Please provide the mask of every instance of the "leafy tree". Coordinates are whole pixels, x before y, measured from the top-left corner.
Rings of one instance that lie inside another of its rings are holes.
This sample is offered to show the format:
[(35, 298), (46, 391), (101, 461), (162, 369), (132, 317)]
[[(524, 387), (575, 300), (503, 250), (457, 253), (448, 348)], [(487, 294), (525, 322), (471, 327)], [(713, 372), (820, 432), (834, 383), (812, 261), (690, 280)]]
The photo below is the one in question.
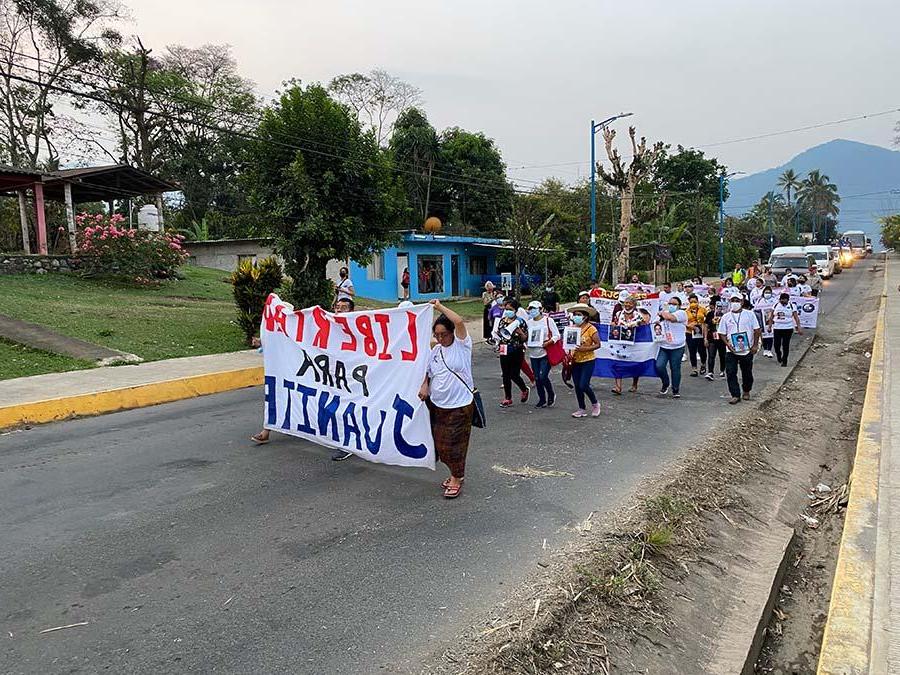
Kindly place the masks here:
[(422, 103), (421, 90), (397, 78), (382, 70), (376, 69), (367, 74), (353, 73), (336, 77), (328, 85), (329, 92), (352, 109), (360, 120), (372, 130), (379, 146), (383, 145), (391, 135), (395, 122), (405, 111)]
[(440, 146), (437, 133), (428, 121), (424, 113), (417, 108), (410, 108), (400, 114), (394, 126), (394, 130), (389, 143), (389, 149), (405, 192), (410, 212), (414, 222), (422, 223), (431, 215), (438, 215), (442, 221), (446, 221), (447, 215), (448, 198), (445, 190), (441, 190), (440, 181), (433, 180), (433, 172), (440, 153)]
[(513, 190), (506, 177), (506, 167), (494, 142), (482, 133), (475, 133), (454, 127), (444, 131), (440, 137), (440, 158), (439, 167), (435, 169), (433, 183), (437, 183), (441, 192), (448, 194), (450, 210), (448, 219), (462, 231), (480, 234), (495, 234), (511, 214)]
[(791, 194), (793, 189), (795, 196), (802, 185), (799, 177), (794, 170), (789, 168), (782, 173), (778, 180), (778, 185), (785, 193), (787, 201), (787, 206), (791, 207)]
[(900, 214), (894, 214), (889, 216), (883, 217), (878, 221), (881, 223), (881, 238), (883, 245), (887, 248), (897, 248), (900, 244)]
[(840, 211), (838, 205), (840, 201), (836, 184), (832, 183), (827, 175), (822, 174), (819, 170), (812, 170), (802, 182), (798, 195), (798, 205), (805, 211), (809, 212), (812, 216), (813, 239), (818, 241), (820, 234), (825, 240), (829, 239), (836, 223), (836, 219)]
[[(293, 280), (291, 298), (296, 306), (329, 305), (333, 295), (333, 283), (326, 278), (326, 264), (331, 259), (353, 259), (365, 265), (373, 253), (394, 242), (397, 217), (402, 205), (402, 192), (372, 132), (364, 132), (358, 120), (347, 107), (332, 99), (322, 85), (303, 86), (293, 81), (275, 103), (265, 109), (254, 140), (248, 143), (243, 159), (246, 170), (243, 177), (253, 205), (270, 213), (276, 235), (276, 248), (285, 260), (285, 271)], [(335, 144), (344, 149), (341, 153), (317, 151), (324, 143)], [(307, 140), (301, 148), (290, 146), (284, 139), (301, 138)]]
[(506, 237), (510, 242), (514, 268), (514, 290), (516, 297), (520, 297), (520, 276), (523, 271), (533, 271), (537, 266), (538, 259), (542, 254), (542, 249), (550, 248), (553, 243), (548, 229), (555, 217), (554, 213), (541, 219), (538, 206), (534, 201), (522, 200), (515, 200), (513, 214), (506, 222), (505, 231)]
[(67, 86), (81, 77), (81, 70), (98, 62), (103, 44), (117, 44), (121, 37), (112, 28), (121, 16), (120, 5), (112, 0), (61, 2), (54, 0), (7, 0), (0, 4), (0, 115), (0, 159), (22, 168), (38, 168), (42, 163), (52, 167), (58, 163), (59, 147), (53, 133), (60, 120), (56, 108), (62, 97), (55, 88), (59, 86)]
[[(719, 177), (726, 168), (715, 158), (707, 158), (702, 151), (685, 148), (679, 145), (676, 153), (661, 152), (652, 171), (651, 185), (659, 192), (684, 193), (698, 193), (705, 199), (715, 201), (719, 200)], [(728, 196), (726, 189), (725, 200)]]

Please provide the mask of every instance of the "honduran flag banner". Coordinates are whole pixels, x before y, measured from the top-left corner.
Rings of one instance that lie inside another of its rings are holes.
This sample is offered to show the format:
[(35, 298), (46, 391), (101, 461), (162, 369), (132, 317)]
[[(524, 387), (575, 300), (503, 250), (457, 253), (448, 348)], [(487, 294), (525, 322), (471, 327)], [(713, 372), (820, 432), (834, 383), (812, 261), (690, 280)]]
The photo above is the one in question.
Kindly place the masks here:
[(426, 372), (430, 349), (432, 307), (428, 305), (381, 310), (334, 314), (319, 307), (298, 310), (272, 293), (266, 303), (260, 332), (264, 359), (264, 428), (299, 437), (325, 446), (347, 450), (369, 461), (396, 465), (435, 468), (435, 455), (428, 410), (417, 396)]
[(594, 324), (599, 332), (601, 343), (600, 347), (596, 352), (593, 377), (616, 378), (643, 377), (658, 377), (655, 366), (659, 343), (654, 342), (651, 325), (636, 326), (633, 342), (610, 341), (610, 325), (602, 324)]

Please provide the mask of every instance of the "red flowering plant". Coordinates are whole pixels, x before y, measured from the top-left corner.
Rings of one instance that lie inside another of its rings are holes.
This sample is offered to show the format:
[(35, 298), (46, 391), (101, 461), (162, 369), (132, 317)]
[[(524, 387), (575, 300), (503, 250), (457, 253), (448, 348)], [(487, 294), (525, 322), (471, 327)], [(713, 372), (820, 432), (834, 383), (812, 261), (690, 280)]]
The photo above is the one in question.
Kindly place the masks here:
[(183, 236), (178, 234), (161, 233), (131, 228), (126, 224), (123, 216), (119, 214), (110, 215), (82, 213), (75, 217), (78, 233), (78, 244), (82, 273), (86, 275), (112, 275), (126, 277), (141, 283), (150, 283), (155, 280), (173, 277), (178, 267), (186, 261), (188, 255), (182, 246)]

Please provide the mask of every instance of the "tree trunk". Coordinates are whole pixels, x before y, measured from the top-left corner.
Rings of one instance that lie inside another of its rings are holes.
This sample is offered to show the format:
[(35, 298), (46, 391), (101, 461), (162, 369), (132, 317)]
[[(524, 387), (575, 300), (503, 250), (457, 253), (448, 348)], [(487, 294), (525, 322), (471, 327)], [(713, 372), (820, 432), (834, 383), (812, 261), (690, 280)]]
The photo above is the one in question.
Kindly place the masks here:
[(629, 189), (620, 192), (621, 203), (620, 226), (615, 271), (616, 278), (615, 281), (626, 282), (630, 261), (630, 231), (632, 223), (632, 219), (634, 188), (629, 186)]

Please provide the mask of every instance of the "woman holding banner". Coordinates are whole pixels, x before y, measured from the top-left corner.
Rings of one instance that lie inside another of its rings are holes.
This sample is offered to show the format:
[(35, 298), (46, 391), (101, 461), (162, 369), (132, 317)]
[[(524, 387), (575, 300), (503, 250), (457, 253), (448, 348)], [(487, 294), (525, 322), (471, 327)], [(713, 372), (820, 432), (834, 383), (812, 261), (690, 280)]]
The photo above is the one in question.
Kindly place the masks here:
[[(622, 305), (621, 309), (613, 315), (613, 325), (636, 328), (641, 325), (648, 323), (649, 319), (649, 315), (638, 311), (636, 302), (634, 298), (627, 294), (620, 297), (620, 301)], [(614, 380), (615, 384), (611, 391), (616, 395), (622, 395), (623, 378), (617, 376)], [(639, 377), (633, 377), (630, 392), (635, 394), (638, 390)]]
[(671, 389), (674, 398), (680, 398), (681, 364), (685, 350), (686, 340), (686, 326), (688, 319), (686, 312), (681, 309), (681, 302), (679, 297), (672, 295), (668, 300), (666, 307), (659, 312), (659, 319), (666, 339), (661, 343), (656, 362), (657, 373), (661, 380), (660, 396), (669, 393), (670, 383), (669, 371), (671, 371)]
[(450, 469), (450, 477), (442, 483), (444, 498), (451, 499), (459, 496), (465, 476), (465, 466), (472, 425), (475, 389), (472, 373), (472, 341), (467, 332), (464, 321), (458, 314), (445, 307), (437, 300), (432, 300), (431, 304), (442, 314), (433, 322), (433, 336), (436, 342), (432, 350), (425, 379), (419, 393), (420, 399), (427, 402), (435, 448), (438, 459)]

